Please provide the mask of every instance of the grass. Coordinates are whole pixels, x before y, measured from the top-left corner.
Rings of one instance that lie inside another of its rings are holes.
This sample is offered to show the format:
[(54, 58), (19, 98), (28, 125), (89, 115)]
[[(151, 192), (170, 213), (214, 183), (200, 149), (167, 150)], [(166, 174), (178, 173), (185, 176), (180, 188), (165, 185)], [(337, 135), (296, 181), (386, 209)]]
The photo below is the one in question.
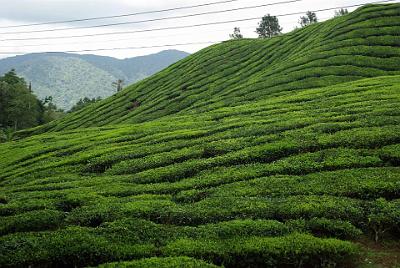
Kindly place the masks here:
[[(400, 85), (398, 4), (366, 6), (349, 15), (313, 25), (270, 40), (246, 40), (232, 41), (207, 48), (108, 99), (46, 126), (18, 133), (19, 140), (0, 144), (0, 267), (98, 266), (109, 267), (267, 267), (371, 267), (366, 259), (380, 267), (390, 267), (396, 261), (387, 261), (384, 256), (397, 257), (395, 250), (383, 247), (399, 238), (400, 206), (399, 154), (400, 134)], [(127, 108), (132, 100), (139, 100), (143, 105), (132, 110)]]

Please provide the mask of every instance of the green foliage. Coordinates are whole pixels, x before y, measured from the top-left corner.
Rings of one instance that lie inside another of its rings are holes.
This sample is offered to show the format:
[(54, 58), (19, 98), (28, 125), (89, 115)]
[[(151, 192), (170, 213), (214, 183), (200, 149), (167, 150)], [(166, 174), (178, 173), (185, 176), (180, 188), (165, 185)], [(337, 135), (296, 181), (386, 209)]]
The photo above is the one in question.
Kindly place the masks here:
[(36, 126), (40, 116), (40, 110), (39, 103), (35, 96), (29, 91), (24, 80), (16, 75), (15, 71), (11, 69), (11, 71), (0, 77), (0, 127), (5, 128), (12, 128), (15, 130)]
[(69, 111), (70, 112), (74, 112), (82, 109), (91, 104), (101, 100), (101, 98), (100, 97), (89, 99), (91, 98), (85, 97), (82, 100), (82, 98), (73, 106), (72, 107)]
[(309, 220), (291, 220), (287, 222), (289, 228), (300, 231), (308, 231), (317, 236), (328, 237), (336, 237), (342, 239), (354, 239), (362, 235), (362, 231), (354, 226), (350, 222), (323, 218), (313, 218)]
[(346, 15), (349, 13), (347, 9), (342, 8), (340, 9), (335, 11), (335, 17), (338, 17)]
[(15, 68), (21, 76), (32, 83), (32, 87), (35, 94), (39, 99), (43, 99), (47, 96), (53, 96), (53, 103), (58, 107), (66, 111), (70, 110), (78, 101), (86, 96), (90, 98), (107, 97), (115, 93), (111, 83), (119, 78), (121, 78), (130, 84), (143, 79), (157, 72), (179, 60), (189, 55), (188, 53), (174, 50), (168, 50), (155, 54), (121, 60), (116, 58), (91, 55), (84, 55), (65, 53), (40, 53), (28, 54), (15, 57), (7, 58), (0, 60), (0, 75), (7, 72), (10, 68)]
[(301, 27), (305, 27), (311, 24), (319, 22), (318, 21), (318, 20), (315, 12), (308, 11), (305, 16), (300, 17), (299, 23)]
[(393, 145), (385, 146), (382, 150), (380, 156), (382, 159), (388, 162), (393, 165), (398, 166), (400, 165), (400, 146), (399, 144), (395, 144)]
[(221, 264), (228, 267), (269, 267), (288, 266), (325, 267), (341, 265), (356, 253), (356, 247), (350, 243), (333, 239), (319, 239), (308, 235), (300, 234), (295, 234), (276, 238), (259, 238), (255, 237), (244, 239), (237, 239), (217, 241), (200, 240), (182, 239), (168, 245), (164, 250), (164, 254), (176, 256), (185, 255), (205, 259), (217, 264)]
[(368, 223), (369, 227), (373, 230), (375, 242), (378, 242), (386, 232), (395, 230), (399, 228), (400, 216), (400, 202), (392, 202), (386, 201), (383, 197), (373, 202), (369, 210), (368, 219)]
[(240, 31), (240, 28), (236, 27), (235, 27), (233, 32), (234, 33), (229, 35), (231, 39), (242, 39), (243, 37), (243, 36)]
[(0, 235), (3, 235), (16, 232), (32, 231), (36, 231), (47, 230), (56, 228), (60, 226), (64, 218), (64, 213), (58, 211), (46, 210), (38, 210), (24, 213), (13, 216), (4, 217), (0, 219)]
[(70, 228), (54, 232), (46, 232), (8, 235), (0, 238), (0, 250), (2, 253), (0, 256), (0, 265), (3, 267), (17, 267), (30, 265), (54, 267), (55, 266), (82, 266), (93, 265), (123, 259), (131, 259), (151, 256), (154, 250), (153, 246), (148, 244), (134, 245), (128, 245), (119, 243), (111, 243), (106, 239), (81, 228)]
[(2, 129), (0, 129), (0, 142), (4, 142), (11, 141), (13, 139), (15, 132), (13, 128), (9, 127)]
[(259, 22), (258, 27), (256, 31), (260, 38), (270, 38), (278, 35), (281, 34), (282, 29), (279, 24), (277, 17), (273, 16), (272, 16), (268, 14), (262, 18), (261, 22)]
[[(97, 265), (118, 262), (111, 265), (146, 265), (152, 263), (171, 265), (202, 262), (230, 267), (334, 267), (351, 266), (358, 248), (350, 241), (377, 235), (379, 242), (399, 238), (398, 221), (400, 190), (399, 144), (400, 140), (400, 73), (397, 18), (400, 14), (397, 4), (369, 6), (343, 17), (316, 24), (269, 40), (235, 40), (207, 48), (148, 79), (125, 89), (109, 99), (99, 101), (61, 119), (37, 128), (16, 132), (17, 141), (0, 144), (0, 219), (2, 228), (0, 239), (0, 266), (80, 266)], [(141, 103), (132, 109), (135, 100)]]
[(40, 124), (47, 123), (55, 119), (62, 117), (63, 112), (57, 109), (57, 108), (51, 101), (51, 97), (43, 101), (39, 101), (27, 86), (25, 80), (16, 75), (15, 70), (12, 70), (0, 77), (0, 141), (10, 141), (13, 137), (13, 132), (24, 128), (28, 128), (36, 126)]
[[(400, 74), (398, 40), (399, 26), (394, 22), (400, 15), (395, 5), (377, 5), (366, 9), (360, 9), (346, 16), (311, 25), (302, 29), (273, 38), (233, 40), (209, 47), (186, 59), (173, 65), (154, 76), (128, 87), (120, 93), (77, 112), (67, 115), (66, 118), (42, 128), (36, 129), (32, 133), (40, 133), (47, 130), (72, 130), (78, 127), (106, 126), (110, 124), (125, 124), (153, 121), (167, 116), (196, 114), (243, 105), (267, 99), (273, 94), (282, 94), (302, 90), (325, 87), (366, 78)], [(224, 120), (224, 110), (218, 114), (210, 114), (207, 118), (211, 124), (215, 120)], [(134, 109), (130, 108), (135, 100), (140, 101), (140, 106)], [(247, 115), (238, 110), (237, 114)], [(280, 106), (283, 112), (286, 106)], [(336, 105), (331, 102), (325, 105)]]
[(6, 204), (7, 202), (7, 197), (6, 196), (2, 196), (1, 194), (0, 199), (0, 204)]
[(132, 261), (126, 262), (113, 263), (103, 264), (97, 267), (104, 268), (151, 268), (155, 267), (162, 268), (214, 268), (219, 267), (212, 264), (199, 260), (187, 257), (154, 257), (150, 258)]

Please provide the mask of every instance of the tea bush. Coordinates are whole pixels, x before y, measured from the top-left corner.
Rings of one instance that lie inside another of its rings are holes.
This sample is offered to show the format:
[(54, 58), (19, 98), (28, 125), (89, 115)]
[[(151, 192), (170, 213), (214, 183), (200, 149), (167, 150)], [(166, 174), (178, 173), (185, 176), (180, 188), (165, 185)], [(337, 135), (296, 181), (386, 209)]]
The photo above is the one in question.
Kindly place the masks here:
[(103, 264), (97, 267), (102, 268), (117, 268), (115, 267), (124, 268), (151, 268), (155, 267), (164, 268), (214, 268), (218, 267), (218, 266), (199, 260), (187, 257), (154, 257), (150, 258), (132, 261), (126, 262), (113, 263)]

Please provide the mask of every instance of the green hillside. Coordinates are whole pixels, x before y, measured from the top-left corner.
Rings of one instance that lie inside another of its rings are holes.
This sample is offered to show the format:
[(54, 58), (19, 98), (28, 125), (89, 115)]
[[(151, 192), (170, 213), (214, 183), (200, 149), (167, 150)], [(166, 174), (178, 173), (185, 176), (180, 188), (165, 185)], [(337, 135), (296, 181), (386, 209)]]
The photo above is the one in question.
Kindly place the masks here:
[(112, 97), (43, 127), (21, 132), (19, 140), (0, 145), (0, 267), (82, 267), (86, 266), (121, 267), (394, 267), (400, 263), (400, 123), (400, 4), (365, 6), (346, 16), (310, 26), (270, 40), (243, 40), (226, 42), (203, 50)]
[[(286, 94), (290, 91), (331, 85), (371, 77), (400, 74), (400, 37), (400, 10), (397, 5), (382, 5), (380, 6), (367, 6), (347, 16), (320, 23), (268, 40), (235, 40), (212, 46), (184, 59), (152, 77), (129, 87), (123, 92), (80, 112), (65, 118), (61, 123), (57, 122), (48, 127), (54, 130), (73, 129), (79, 127), (100, 126), (109, 124), (142, 122), (159, 118), (170, 114), (207, 111), (223, 107), (237, 105), (268, 97), (272, 94)], [(133, 101), (140, 101), (140, 107), (132, 107)]]
[(101, 97), (105, 98), (115, 93), (116, 89), (110, 84), (118, 79), (123, 79), (126, 85), (145, 78), (189, 55), (185, 52), (173, 50), (167, 50), (156, 54), (126, 59), (122, 60), (110, 57), (106, 57), (94, 55), (84, 55), (64, 53), (38, 53), (12, 57), (0, 60), (0, 75), (14, 69), (27, 81), (32, 82), (34, 92), (41, 100), (48, 96), (52, 96), (55, 103), (58, 107), (68, 110), (82, 98), (86, 97), (93, 98)]

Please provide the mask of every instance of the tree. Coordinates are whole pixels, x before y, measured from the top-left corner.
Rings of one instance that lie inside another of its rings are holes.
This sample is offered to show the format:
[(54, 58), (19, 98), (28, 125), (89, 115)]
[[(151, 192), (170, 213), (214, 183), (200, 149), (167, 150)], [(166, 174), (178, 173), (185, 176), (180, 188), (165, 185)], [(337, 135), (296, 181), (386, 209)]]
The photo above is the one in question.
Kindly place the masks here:
[(14, 69), (0, 77), (0, 124), (2, 128), (12, 127), (15, 130), (31, 127), (38, 125), (38, 120), (40, 116), (40, 107), (37, 98), (29, 90), (24, 79), (17, 76)]
[(38, 100), (36, 96), (31, 91), (31, 85), (29, 88), (24, 79), (17, 76), (14, 69), (0, 77), (0, 139), (4, 141), (12, 138), (12, 132), (26, 128), (34, 127), (40, 124), (46, 123), (63, 115), (62, 111), (58, 110), (56, 106), (52, 102), (52, 98), (48, 97), (43, 101)]
[(10, 71), (6, 73), (1, 77), (0, 76), (0, 81), (6, 82), (6, 83), (10, 85), (14, 85), (19, 83), (24, 84), (26, 84), (23, 78), (18, 77), (16, 74), (16, 73), (15, 69), (11, 69)]
[(258, 28), (256, 30), (260, 38), (270, 38), (274, 36), (278, 35), (281, 33), (282, 29), (279, 24), (279, 22), (276, 16), (270, 16), (270, 14), (264, 16), (259, 24)]
[(112, 85), (115, 89), (116, 87), (117, 92), (121, 91), (122, 90), (124, 81), (122, 79), (118, 79), (118, 80), (112, 83)]
[(41, 124), (45, 124), (54, 120), (64, 117), (65, 113), (62, 109), (57, 108), (57, 106), (53, 103), (53, 99), (52, 96), (46, 96), (45, 99), (40, 101), (41, 112), (40, 123)]
[(341, 9), (335, 11), (335, 17), (338, 17), (346, 15), (349, 13), (347, 9), (345, 9), (341, 8)]
[(101, 98), (100, 97), (91, 99), (87, 97), (82, 98), (67, 112), (74, 112), (80, 110), (84, 108), (90, 104), (94, 103), (101, 100)]
[(12, 128), (8, 127), (9, 128), (0, 129), (0, 142), (4, 142), (11, 141), (13, 138), (15, 132)]
[(242, 39), (243, 37), (243, 36), (240, 31), (240, 28), (239, 27), (235, 27), (234, 30), (233, 34), (231, 34), (229, 35), (231, 39)]
[(304, 27), (314, 23), (318, 22), (318, 20), (315, 12), (308, 11), (305, 16), (300, 17), (300, 19), (299, 24), (300, 22), (301, 27)]

